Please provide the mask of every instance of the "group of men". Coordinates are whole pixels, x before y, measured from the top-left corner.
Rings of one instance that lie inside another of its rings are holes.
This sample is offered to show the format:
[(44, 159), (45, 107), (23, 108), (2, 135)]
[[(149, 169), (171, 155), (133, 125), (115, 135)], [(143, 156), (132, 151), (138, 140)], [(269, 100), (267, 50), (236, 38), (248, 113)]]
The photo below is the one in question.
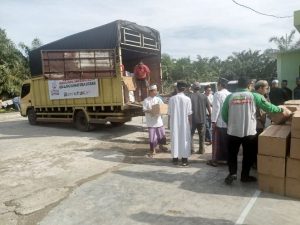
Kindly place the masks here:
[(269, 94), (269, 98), (271, 103), (275, 105), (281, 105), (286, 101), (293, 99), (300, 99), (300, 78), (297, 78), (296, 81), (296, 87), (293, 91), (289, 88), (288, 87), (288, 81), (286, 80), (282, 80), (281, 85), (281, 89), (279, 86), (279, 82), (278, 80), (274, 80), (272, 81), (272, 85)]
[[(202, 154), (205, 152), (205, 140), (212, 144), (212, 158), (207, 164), (215, 167), (221, 162), (227, 163), (229, 168), (229, 173), (225, 180), (225, 184), (230, 184), (237, 179), (237, 159), (241, 144), (243, 148), (243, 154), (242, 169), (240, 179), (241, 182), (253, 182), (257, 179), (250, 175), (250, 169), (256, 164), (258, 148), (258, 135), (265, 129), (266, 113), (281, 113), (284, 109), (277, 106), (292, 98), (292, 91), (287, 88), (287, 81), (282, 81), (282, 88), (279, 88), (277, 80), (272, 81), (272, 86), (270, 92), (268, 81), (262, 80), (256, 82), (242, 77), (238, 81), (238, 89), (231, 94), (226, 88), (228, 80), (220, 78), (217, 85), (218, 91), (212, 95), (210, 87), (206, 85), (204, 93), (201, 92), (201, 83), (195, 82), (190, 88), (185, 81), (177, 81), (176, 86), (176, 90), (170, 95), (168, 111), (171, 143), (172, 162), (177, 165), (181, 159), (181, 166), (185, 167), (188, 166), (188, 159), (192, 153), (196, 152), (193, 146), (193, 136), (197, 130), (199, 137), (199, 148), (197, 153)], [(158, 151), (166, 151), (167, 149), (162, 145), (166, 144), (166, 136), (162, 118), (160, 114), (156, 114), (152, 111), (152, 107), (157, 104), (163, 104), (162, 99), (158, 96), (157, 85), (148, 85), (150, 81), (149, 77), (150, 69), (142, 63), (139, 63), (135, 68), (135, 73), (138, 78), (143, 81), (139, 88), (143, 89), (148, 86), (148, 97), (144, 99), (143, 104), (149, 135), (150, 151), (150, 155), (154, 155)], [(300, 98), (300, 79), (297, 79), (297, 86), (294, 91), (294, 99)], [(270, 103), (265, 97), (269, 92)]]
[[(197, 129), (199, 137), (199, 148), (198, 153), (204, 153), (204, 149), (205, 131), (207, 118), (210, 119), (212, 127), (212, 160), (207, 163), (212, 166), (218, 166), (218, 162), (227, 162), (229, 169), (229, 173), (225, 180), (226, 184), (230, 184), (237, 179), (237, 157), (241, 144), (243, 148), (243, 157), (241, 177), (240, 178), (241, 182), (251, 182), (256, 181), (256, 177), (250, 176), (250, 170), (256, 160), (257, 150), (258, 135), (264, 129), (265, 113), (278, 113), (283, 111), (283, 109), (269, 102), (264, 96), (268, 92), (269, 86), (267, 81), (258, 81), (254, 86), (256, 91), (251, 91), (250, 81), (241, 77), (238, 81), (238, 90), (232, 94), (226, 89), (227, 81), (224, 79), (219, 79), (218, 84), (218, 91), (214, 93), (212, 103), (209, 101), (208, 96), (204, 93), (200, 92), (200, 85), (197, 81), (192, 85), (193, 93), (188, 96), (185, 93), (188, 87), (186, 81), (178, 81), (176, 87), (178, 92), (169, 99), (168, 115), (169, 119), (172, 160), (174, 164), (178, 164), (180, 159), (183, 167), (188, 166), (188, 159), (194, 150), (193, 145), (193, 135)], [(162, 100), (157, 96), (157, 89), (156, 85), (149, 86), (149, 97), (145, 99), (143, 105), (146, 117), (146, 121), (149, 128), (150, 151), (154, 154), (158, 145), (160, 150), (166, 150), (163, 146), (166, 141), (161, 115), (152, 115), (151, 108), (153, 104), (161, 104)]]

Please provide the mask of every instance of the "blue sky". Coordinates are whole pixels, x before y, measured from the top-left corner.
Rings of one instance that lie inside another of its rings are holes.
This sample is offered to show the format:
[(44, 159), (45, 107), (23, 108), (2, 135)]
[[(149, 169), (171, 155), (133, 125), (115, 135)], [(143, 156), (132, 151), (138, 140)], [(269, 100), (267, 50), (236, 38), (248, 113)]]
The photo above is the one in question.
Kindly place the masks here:
[[(9, 37), (16, 43), (23, 42), (29, 45), (36, 36), (45, 44), (75, 33), (111, 22), (118, 19), (128, 20), (143, 25), (152, 27), (160, 31), (162, 42), (162, 52), (167, 53), (176, 58), (189, 56), (194, 59), (198, 55), (205, 57), (219, 56), (224, 59), (233, 52), (250, 49), (261, 50), (275, 46), (267, 41), (272, 36), (280, 36), (289, 33), (293, 28), (293, 18), (283, 19), (278, 19), (262, 16), (236, 5), (230, 0), (145, 0), (141, 1), (135, 0), (59, 0), (0, 0), (0, 28), (5, 29)], [(282, 16), (291, 16), (295, 10), (300, 10), (300, 0), (236, 0), (239, 2), (266, 13)]]

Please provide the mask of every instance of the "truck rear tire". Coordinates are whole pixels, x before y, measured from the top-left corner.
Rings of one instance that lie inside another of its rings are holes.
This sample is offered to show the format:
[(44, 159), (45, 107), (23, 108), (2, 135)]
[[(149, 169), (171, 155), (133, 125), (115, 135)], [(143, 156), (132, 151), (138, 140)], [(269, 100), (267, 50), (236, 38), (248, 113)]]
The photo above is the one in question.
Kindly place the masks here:
[(28, 113), (28, 120), (31, 126), (32, 125), (36, 125), (37, 123), (37, 119), (36, 114), (34, 110), (35, 109), (29, 109), (27, 115)]
[(94, 129), (95, 128), (94, 125), (93, 125), (89, 123), (88, 122), (87, 118), (84, 112), (82, 111), (80, 111), (76, 113), (75, 120), (75, 125), (78, 130), (85, 132), (87, 132)]

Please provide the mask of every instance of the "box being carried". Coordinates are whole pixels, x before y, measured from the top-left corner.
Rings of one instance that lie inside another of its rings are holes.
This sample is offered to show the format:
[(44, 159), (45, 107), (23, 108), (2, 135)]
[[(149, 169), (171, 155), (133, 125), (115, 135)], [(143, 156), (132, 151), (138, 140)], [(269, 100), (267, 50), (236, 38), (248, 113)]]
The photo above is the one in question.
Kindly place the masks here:
[(285, 105), (286, 108), (290, 110), (290, 111), (294, 113), (294, 112), (299, 111), (300, 111), (300, 105)]
[(166, 104), (156, 104), (152, 106), (152, 108), (151, 113), (157, 115), (164, 115), (168, 114), (168, 105)]
[(279, 107), (283, 108), (283, 112), (277, 113), (270, 113), (269, 116), (272, 122), (276, 124), (283, 124), (291, 118), (292, 114), (292, 112), (285, 106), (281, 106)]
[(300, 106), (300, 100), (288, 100), (290, 101), (286, 101), (285, 100), (284, 105), (296, 105)]

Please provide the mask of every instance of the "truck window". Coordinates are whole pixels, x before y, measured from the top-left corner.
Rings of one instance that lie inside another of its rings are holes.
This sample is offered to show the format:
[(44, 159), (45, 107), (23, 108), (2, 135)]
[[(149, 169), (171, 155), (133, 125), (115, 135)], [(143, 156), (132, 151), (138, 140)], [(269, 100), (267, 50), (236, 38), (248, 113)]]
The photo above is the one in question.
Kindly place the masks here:
[(30, 84), (24, 84), (22, 87), (21, 94), (21, 98), (25, 97), (26, 96), (30, 93)]

